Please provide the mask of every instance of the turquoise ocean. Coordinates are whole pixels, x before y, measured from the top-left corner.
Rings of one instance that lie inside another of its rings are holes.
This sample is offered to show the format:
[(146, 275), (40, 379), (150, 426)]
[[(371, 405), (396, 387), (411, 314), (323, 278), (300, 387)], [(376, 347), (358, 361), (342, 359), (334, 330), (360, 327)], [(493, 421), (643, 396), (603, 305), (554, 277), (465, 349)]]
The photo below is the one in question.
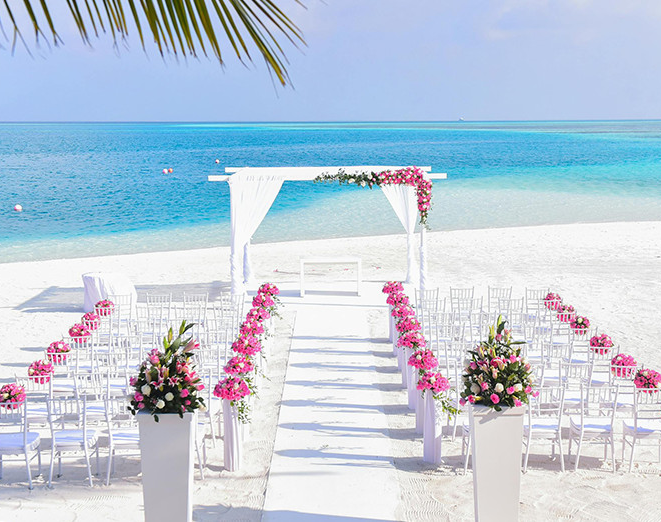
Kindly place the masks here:
[[(429, 225), (433, 231), (586, 222), (661, 220), (661, 121), (586, 122), (322, 123), (0, 123), (0, 262), (51, 259), (229, 245), (229, 191), (226, 183), (207, 182), (209, 174), (222, 174), (225, 166), (421, 165), (449, 174), (447, 180), (435, 181)], [(263, 242), (400, 233), (402, 229), (380, 190), (303, 182), (287, 182), (252, 241)], [(15, 204), (23, 205), (23, 212), (14, 212)], [(163, 174), (163, 168), (173, 168), (173, 173)]]

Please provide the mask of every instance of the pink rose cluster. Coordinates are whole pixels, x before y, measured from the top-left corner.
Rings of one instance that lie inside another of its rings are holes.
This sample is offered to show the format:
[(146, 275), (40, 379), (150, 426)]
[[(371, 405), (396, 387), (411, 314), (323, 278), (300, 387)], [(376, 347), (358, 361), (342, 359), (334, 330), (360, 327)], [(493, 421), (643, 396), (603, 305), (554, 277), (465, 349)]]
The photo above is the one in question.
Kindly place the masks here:
[(634, 379), (634, 383), (636, 388), (649, 390), (654, 389), (661, 389), (661, 374), (655, 370), (650, 369), (646, 368), (640, 368), (636, 373)]
[(637, 362), (632, 355), (621, 353), (614, 356), (611, 361), (611, 371), (616, 377), (625, 378), (632, 378), (636, 372)]
[(66, 362), (67, 356), (71, 349), (69, 345), (63, 341), (53, 341), (46, 349), (46, 354), (49, 361), (59, 364)]
[(571, 305), (559, 304), (556, 309), (557, 313), (557, 319), (562, 322), (570, 322), (575, 316), (575, 308)]
[(49, 382), (52, 374), (54, 370), (52, 363), (42, 360), (37, 360), (32, 363), (28, 368), (27, 372), (29, 377), (36, 383), (41, 384), (45, 384)]
[(584, 335), (586, 331), (590, 326), (590, 322), (588, 318), (583, 316), (577, 315), (570, 319), (570, 327), (574, 330), (575, 334)]
[(248, 356), (243, 355), (239, 355), (231, 358), (224, 367), (225, 373), (230, 375), (243, 374), (248, 373), (254, 370), (254, 364)]
[(81, 319), (81, 323), (86, 326), (89, 330), (93, 331), (98, 329), (100, 324), (100, 316), (93, 312), (88, 312), (83, 315)]
[(385, 283), (383, 287), (382, 292), (389, 295), (394, 293), (397, 292), (403, 292), (404, 288), (403, 289), (403, 284), (401, 282), (393, 281), (389, 281)]
[(590, 349), (596, 353), (600, 355), (607, 354), (614, 345), (612, 339), (606, 334), (602, 334), (600, 335), (596, 335), (590, 338), (589, 343)]
[(229, 376), (217, 383), (213, 392), (214, 396), (234, 402), (235, 401), (240, 400), (252, 393), (246, 381), (242, 378)]
[(411, 356), (408, 361), (408, 365), (418, 369), (423, 372), (429, 371), (435, 369), (438, 365), (438, 361), (431, 350), (419, 350), (414, 352)]
[(77, 323), (70, 327), (68, 333), (72, 337), (74, 341), (78, 342), (79, 339), (85, 338), (91, 336), (92, 332), (88, 328), (86, 325)]
[(450, 390), (450, 384), (447, 378), (443, 377), (441, 373), (435, 372), (425, 372), (420, 378), (417, 384), (417, 390), (430, 390), (435, 396)]
[(99, 316), (107, 316), (111, 315), (114, 311), (115, 306), (113, 302), (107, 299), (99, 300), (95, 305), (95, 310)]
[(414, 349), (426, 347), (426, 341), (424, 337), (420, 331), (408, 331), (402, 333), (399, 337), (397, 343), (398, 347)]
[(408, 304), (401, 304), (392, 308), (391, 316), (397, 320), (416, 315), (414, 309)]
[(402, 305), (409, 305), (409, 299), (407, 295), (402, 292), (393, 292), (395, 293), (389, 294), (386, 300), (387, 304), (394, 308), (398, 307)]
[(550, 310), (556, 311), (562, 303), (562, 298), (557, 293), (549, 292), (544, 299), (544, 303), (546, 307)]
[(419, 321), (413, 316), (407, 316), (398, 320), (395, 325), (397, 332), (401, 333), (409, 331), (421, 331), (421, 325)]
[(415, 188), (417, 197), (418, 211), (420, 215), (420, 223), (424, 225), (426, 223), (429, 211), (431, 207), (432, 185), (432, 181), (426, 178), (424, 171), (417, 167), (407, 167), (394, 171), (385, 171), (377, 174), (377, 184), (380, 185), (394, 184), (411, 186)]
[(0, 406), (10, 409), (16, 409), (20, 403), (24, 402), (26, 398), (26, 395), (24, 387), (15, 383), (9, 383), (11, 384), (6, 384), (0, 387)]

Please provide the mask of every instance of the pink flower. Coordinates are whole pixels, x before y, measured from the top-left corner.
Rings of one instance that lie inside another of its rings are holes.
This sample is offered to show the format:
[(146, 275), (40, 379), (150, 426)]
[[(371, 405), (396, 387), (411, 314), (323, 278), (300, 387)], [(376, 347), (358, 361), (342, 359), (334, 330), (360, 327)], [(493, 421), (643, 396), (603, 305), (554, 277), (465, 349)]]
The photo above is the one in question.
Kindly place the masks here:
[(145, 408), (145, 404), (143, 402), (139, 402), (138, 405), (138, 409), (143, 409)]
[(482, 391), (485, 391), (489, 388), (488, 383), (484, 382), (480, 383), (480, 384)]
[(520, 407), (522, 406), (522, 402), (518, 399), (515, 398), (514, 401), (515, 407)]
[(186, 398), (189, 394), (189, 392), (187, 388), (183, 388), (180, 392), (180, 396), (183, 398)]
[(500, 398), (498, 395), (494, 393), (495, 394), (491, 394), (490, 399), (493, 404), (497, 404), (500, 402)]
[(140, 392), (135, 392), (134, 397), (135, 400), (139, 402), (141, 402), (142, 401), (144, 397), (143, 396)]
[(514, 386), (511, 386), (506, 389), (508, 390), (506, 390), (509, 395), (513, 395), (511, 394), (515, 393), (515, 389)]
[(475, 370), (477, 369), (477, 364), (475, 362), (471, 361), (469, 365), (470, 369)]
[(532, 388), (529, 384), (528, 386), (526, 386), (525, 390), (524, 390), (526, 394), (530, 394), (532, 392)]
[(462, 406), (465, 406), (466, 403), (466, 399), (462, 398), (459, 400), (459, 404)]
[(468, 398), (467, 398), (470, 403), (475, 403), (475, 396), (471, 395), (469, 395)]

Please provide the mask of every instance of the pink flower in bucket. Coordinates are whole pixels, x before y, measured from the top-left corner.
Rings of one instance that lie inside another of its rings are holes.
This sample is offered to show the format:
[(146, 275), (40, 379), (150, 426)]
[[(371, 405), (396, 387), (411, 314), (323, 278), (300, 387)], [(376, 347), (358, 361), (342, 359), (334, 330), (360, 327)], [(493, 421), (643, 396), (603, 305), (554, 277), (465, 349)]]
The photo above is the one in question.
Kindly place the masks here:
[(24, 387), (15, 383), (9, 383), (11, 384), (6, 384), (0, 387), (0, 407), (4, 407), (10, 409), (16, 409), (20, 403), (24, 402), (26, 398), (26, 395)]
[(37, 360), (30, 365), (28, 369), (28, 377), (36, 383), (39, 384), (45, 384), (49, 382), (54, 371), (52, 363), (41, 360)]

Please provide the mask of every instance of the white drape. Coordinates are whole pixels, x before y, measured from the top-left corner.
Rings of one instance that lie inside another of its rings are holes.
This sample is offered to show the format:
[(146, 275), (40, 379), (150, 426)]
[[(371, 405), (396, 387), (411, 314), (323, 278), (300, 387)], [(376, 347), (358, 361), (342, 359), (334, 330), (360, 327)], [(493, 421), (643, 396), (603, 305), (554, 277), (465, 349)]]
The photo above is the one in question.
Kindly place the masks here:
[(244, 271), (241, 275), (241, 261), (251, 237), (264, 218), (281, 188), (284, 178), (280, 176), (254, 176), (237, 174), (232, 176), (228, 181), (230, 189), (231, 219), (231, 252), (230, 256), (231, 272), (231, 290), (233, 294), (240, 294), (244, 292), (243, 281), (250, 277), (249, 259), (244, 267)]
[(418, 213), (417, 198), (415, 188), (411, 186), (402, 184), (386, 184), (380, 186), (407, 233), (407, 270), (406, 283), (413, 283), (414, 275), (415, 255), (414, 232), (415, 226), (418, 219)]
[(421, 226), (420, 237), (420, 280), (419, 289), (421, 293), (426, 290), (427, 282), (427, 262), (426, 239), (426, 230), (424, 226)]

